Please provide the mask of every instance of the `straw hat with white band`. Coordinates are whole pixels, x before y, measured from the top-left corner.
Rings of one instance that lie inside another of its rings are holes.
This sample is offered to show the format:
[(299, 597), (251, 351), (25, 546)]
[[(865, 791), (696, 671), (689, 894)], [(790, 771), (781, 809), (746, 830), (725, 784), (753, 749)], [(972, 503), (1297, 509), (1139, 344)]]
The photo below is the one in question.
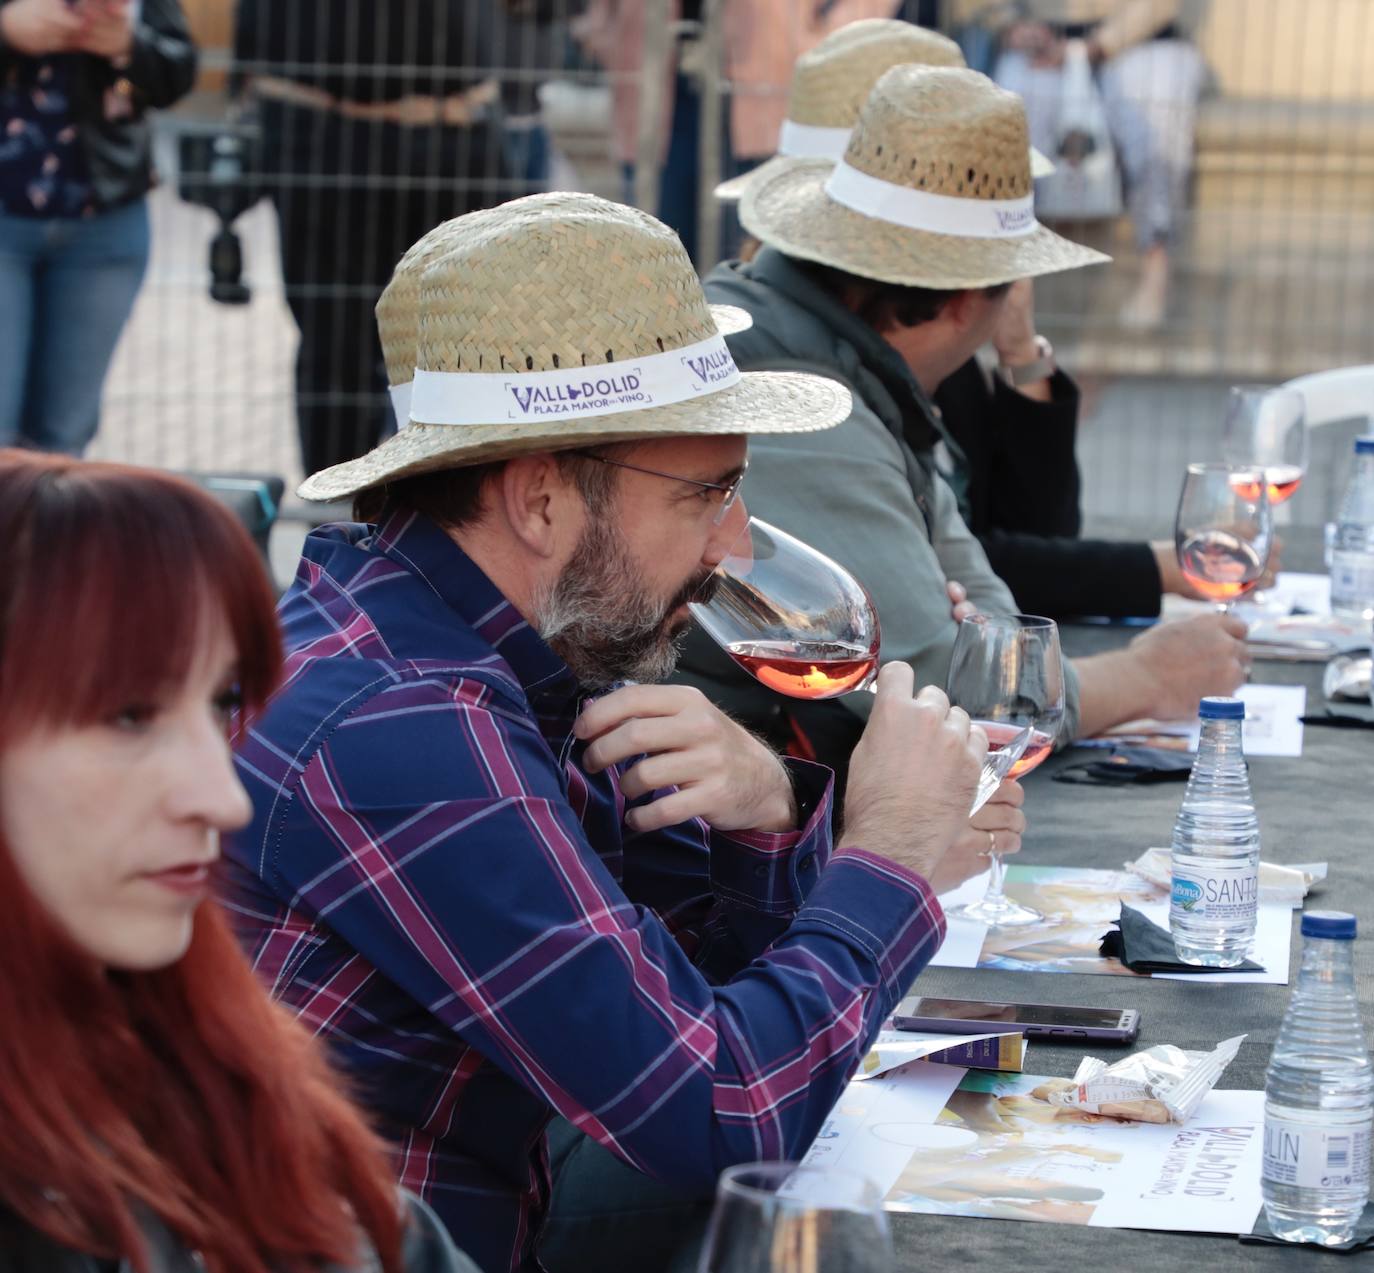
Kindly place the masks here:
[[(737, 201), (751, 182), (767, 179), (788, 158), (825, 159), (834, 164), (842, 158), (851, 131), (874, 84), (889, 68), (904, 64), (958, 67), (967, 65), (960, 47), (946, 36), (898, 19), (861, 19), (838, 29), (797, 60), (793, 71), (787, 116), (780, 130), (777, 154), (752, 171), (717, 185), (713, 194), (722, 201)], [(1053, 163), (1031, 148), (1033, 175), (1038, 178), (1054, 172)]]
[(1109, 257), (1056, 235), (1035, 220), (1025, 112), (1021, 99), (972, 70), (904, 65), (886, 72), (873, 89), (838, 166), (819, 160), (789, 160), (765, 181), (749, 185), (739, 215), (747, 232), (788, 255), (836, 267), (853, 274), (896, 284), (942, 289), (983, 287), (1109, 261)]
[(395, 268), (391, 279), (378, 300), (375, 312), (381, 346), (388, 376), (392, 401), (398, 430), (408, 425), (413, 376), (418, 353), (420, 290), (424, 270), (445, 251), (450, 239), (454, 237), (463, 218), (455, 218), (434, 228), (408, 249)]
[(457, 220), (442, 252), (423, 271), (418, 297), (419, 344), (408, 426), (366, 455), (310, 476), (298, 492), (307, 500), (336, 500), (399, 477), (546, 450), (674, 436), (809, 432), (833, 426), (849, 415), (850, 394), (836, 382), (807, 374), (772, 372), (740, 374), (726, 346), (724, 335), (749, 327), (749, 315), (730, 307), (708, 305), (691, 262), (674, 232), (647, 214), (587, 194), (557, 193), (531, 196)]

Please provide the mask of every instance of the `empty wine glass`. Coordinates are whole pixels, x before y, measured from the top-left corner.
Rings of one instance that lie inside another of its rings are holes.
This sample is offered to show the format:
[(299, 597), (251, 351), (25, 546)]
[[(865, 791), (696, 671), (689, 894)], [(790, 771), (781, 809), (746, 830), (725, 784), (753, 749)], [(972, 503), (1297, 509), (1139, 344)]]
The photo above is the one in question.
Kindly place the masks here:
[(1235, 469), (1259, 469), (1263, 474), (1270, 506), (1276, 506), (1286, 501), (1298, 490), (1309, 463), (1309, 435), (1305, 414), (1305, 400), (1300, 392), (1284, 386), (1243, 385), (1230, 388), (1223, 432), (1223, 457)]
[(1264, 472), (1256, 467), (1237, 468), (1225, 463), (1195, 463), (1188, 465), (1176, 516), (1175, 541), (1177, 556), (1183, 575), (1196, 591), (1216, 604), (1218, 611), (1227, 612), (1233, 602), (1256, 587), (1267, 566), (1272, 538), (1272, 517)]
[(880, 1191), (870, 1180), (850, 1172), (785, 1163), (757, 1163), (729, 1168), (721, 1176), (706, 1242), (698, 1266), (699, 1273), (891, 1273), (894, 1257)]
[(846, 569), (792, 536), (753, 517), (688, 609), (703, 629), (732, 659), (768, 688), (800, 699), (824, 699), (868, 688), (876, 676), (880, 639), (878, 615), (866, 590)]
[[(1065, 695), (1062, 657), (1057, 624), (1039, 616), (975, 614), (960, 622), (947, 679), (947, 692), (952, 703), (963, 708), (988, 735), (989, 750), (980, 782), (978, 808), (1006, 777), (1020, 777), (1037, 767), (1051, 752), (1064, 716)], [(982, 900), (956, 909), (957, 915), (996, 927), (1021, 926), (1041, 921), (1042, 913), (1008, 899), (1003, 892), (1005, 869), (999, 853), (990, 852), (990, 882)]]

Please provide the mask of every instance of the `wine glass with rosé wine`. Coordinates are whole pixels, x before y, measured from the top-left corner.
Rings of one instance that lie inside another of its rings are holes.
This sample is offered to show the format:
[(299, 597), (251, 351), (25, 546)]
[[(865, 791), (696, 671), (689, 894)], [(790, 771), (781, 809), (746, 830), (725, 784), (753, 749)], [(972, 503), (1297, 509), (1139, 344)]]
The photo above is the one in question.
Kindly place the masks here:
[(1301, 392), (1285, 386), (1244, 385), (1232, 387), (1229, 393), (1223, 433), (1223, 457), (1234, 469), (1258, 469), (1262, 472), (1269, 504), (1274, 508), (1295, 495), (1303, 479), (1309, 462), (1309, 434), (1305, 413), (1305, 401)]
[(1267, 566), (1272, 542), (1272, 516), (1264, 471), (1254, 466), (1238, 468), (1226, 463), (1189, 463), (1182, 488), (1175, 522), (1175, 545), (1181, 571), (1191, 586), (1224, 614), (1235, 601), (1255, 589)]
[(800, 699), (825, 699), (869, 688), (876, 678), (880, 641), (879, 616), (866, 590), (847, 570), (786, 532), (752, 517), (689, 608), (699, 625), (738, 664), (769, 689)]
[[(1053, 620), (1036, 616), (975, 614), (960, 622), (946, 683), (950, 702), (963, 708), (990, 740), (975, 811), (1005, 778), (1019, 778), (1029, 773), (1050, 755), (1062, 723), (1065, 707), (1063, 664), (1058, 628)], [(1039, 922), (1043, 915), (1004, 896), (1005, 867), (999, 854), (990, 852), (990, 880), (983, 899), (956, 909), (955, 914), (995, 927), (1017, 927)]]

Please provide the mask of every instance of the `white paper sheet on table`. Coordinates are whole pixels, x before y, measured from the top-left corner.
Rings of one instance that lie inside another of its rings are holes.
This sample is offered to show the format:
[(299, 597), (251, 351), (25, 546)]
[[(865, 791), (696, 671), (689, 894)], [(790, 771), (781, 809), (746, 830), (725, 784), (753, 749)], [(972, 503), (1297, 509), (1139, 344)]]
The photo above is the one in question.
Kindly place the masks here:
[[(947, 938), (930, 963), (934, 966), (964, 968), (988, 967), (1001, 971), (1034, 971), (1124, 974), (1118, 964), (1094, 957), (1102, 937), (1114, 925), (1122, 900), (1167, 930), (1169, 905), (1167, 891), (1130, 872), (1011, 864), (1008, 869), (1007, 882), (1015, 892), (1020, 880), (1034, 880), (1038, 891), (1019, 900), (1046, 911), (1045, 896), (1080, 899), (1077, 905), (1052, 915), (1052, 923), (1002, 931), (1002, 941), (1018, 944), (996, 956), (983, 956), (989, 927), (950, 913), (959, 906), (979, 900), (987, 887), (988, 875), (980, 876), (939, 897), (947, 918)], [(1152, 974), (1182, 981), (1223, 984), (1230, 982), (1288, 985), (1293, 909), (1286, 900), (1260, 902), (1252, 959), (1263, 966), (1264, 972), (1179, 974)], [(1073, 965), (1056, 967), (1035, 946), (1038, 937), (1053, 938), (1060, 959), (1074, 952)]]
[[(1301, 757), (1304, 727), (1300, 718), (1306, 711), (1306, 687), (1301, 685), (1245, 684), (1235, 694), (1247, 707), (1242, 733), (1244, 753), (1250, 757)], [(1152, 741), (1160, 739), (1186, 738), (1188, 751), (1196, 751), (1200, 734), (1200, 720), (1195, 719), (1182, 721), (1138, 720), (1125, 723), (1090, 741), (1090, 745), (1102, 746), (1109, 742)]]
[(1285, 614), (1304, 613), (1319, 615), (1331, 614), (1331, 577), (1326, 574), (1281, 571), (1277, 576), (1275, 586), (1264, 590), (1263, 595), (1271, 604), (1264, 609), (1275, 608)]
[(803, 1163), (859, 1172), (878, 1184), (889, 1210), (1053, 1221), (1110, 1227), (1232, 1233), (1250, 1232), (1260, 1210), (1263, 1092), (1212, 1091), (1186, 1127), (1058, 1117), (1029, 1094), (1043, 1079), (1037, 1076), (969, 1072), (919, 1061), (846, 1089)]
[[(1235, 694), (1245, 703), (1246, 715), (1242, 732), (1242, 746), (1247, 757), (1298, 757), (1302, 755), (1304, 727), (1300, 717), (1305, 713), (1307, 689), (1302, 685), (1245, 684)], [(1190, 732), (1189, 750), (1196, 750), (1200, 733), (1200, 722), (1194, 722)]]

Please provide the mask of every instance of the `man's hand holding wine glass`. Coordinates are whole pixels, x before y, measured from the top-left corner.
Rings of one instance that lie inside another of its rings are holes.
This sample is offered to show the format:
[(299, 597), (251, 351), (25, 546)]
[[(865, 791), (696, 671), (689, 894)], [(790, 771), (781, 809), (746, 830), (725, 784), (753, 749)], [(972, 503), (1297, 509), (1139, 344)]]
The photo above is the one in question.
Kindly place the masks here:
[(989, 854), (994, 853), (1002, 858), (1020, 851), (1027, 820), (1023, 811), (1024, 790), (1019, 781), (1007, 779), (972, 817), (940, 863), (930, 881), (936, 892), (942, 894), (952, 890), (966, 881), (989, 871)]
[(589, 704), (574, 726), (575, 736), (588, 743), (581, 767), (591, 774), (637, 756), (645, 757), (620, 777), (620, 789), (628, 801), (670, 787), (677, 790), (627, 812), (625, 821), (634, 831), (647, 832), (697, 817), (720, 830), (786, 831), (796, 828), (797, 812), (787, 771), (774, 753), (755, 736), (727, 716), (694, 687), (670, 685), (634, 685), (618, 689)]
[[(935, 686), (928, 686), (913, 696), (914, 674), (908, 663), (887, 663), (879, 674), (873, 708), (866, 728), (853, 754), (846, 793), (845, 828), (837, 843), (877, 853), (931, 880), (969, 828), (969, 813), (987, 750), (987, 736)], [(986, 849), (987, 833), (980, 832)]]

